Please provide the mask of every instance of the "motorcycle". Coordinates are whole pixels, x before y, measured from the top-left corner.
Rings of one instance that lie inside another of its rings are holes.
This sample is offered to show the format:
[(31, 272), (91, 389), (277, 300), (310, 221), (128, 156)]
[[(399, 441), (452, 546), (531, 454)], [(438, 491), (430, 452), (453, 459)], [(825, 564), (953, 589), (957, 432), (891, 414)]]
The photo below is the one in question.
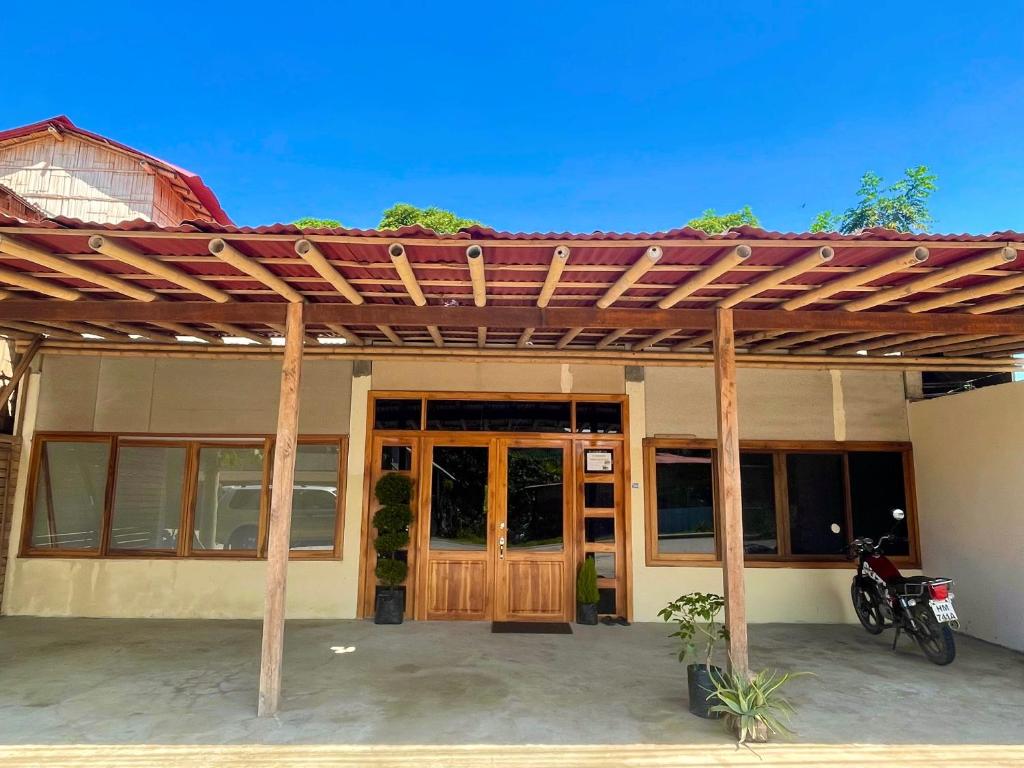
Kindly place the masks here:
[[(960, 628), (953, 602), (954, 595), (951, 591), (952, 579), (921, 576), (903, 576), (895, 565), (883, 553), (884, 544), (895, 539), (894, 529), (905, 517), (903, 510), (895, 509), (892, 513), (895, 523), (893, 529), (875, 542), (866, 537), (855, 538), (847, 547), (847, 557), (858, 559), (857, 571), (851, 585), (851, 595), (854, 609), (861, 624), (870, 633), (875, 635), (895, 626), (896, 632), (892, 648), (896, 647), (901, 631), (914, 638), (928, 659), (938, 665), (948, 665), (954, 660), (956, 651), (952, 629)], [(832, 532), (839, 533), (840, 527), (833, 523)]]

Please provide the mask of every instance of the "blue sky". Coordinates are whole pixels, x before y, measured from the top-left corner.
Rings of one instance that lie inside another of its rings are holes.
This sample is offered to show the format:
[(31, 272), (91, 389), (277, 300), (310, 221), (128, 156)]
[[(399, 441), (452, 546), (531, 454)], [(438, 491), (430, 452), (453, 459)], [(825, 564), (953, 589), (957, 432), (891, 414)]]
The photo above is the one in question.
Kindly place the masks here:
[(932, 208), (937, 232), (1024, 229), (1024, 3), (516, 3), (228, 4), (107, 2), (84, 15), (50, 9), (40, 25), (37, 5), (16, 2), (4, 11), (5, 92), (0, 99), (0, 126), (8, 127), (63, 113), (79, 124), (196, 171), (216, 191), (228, 213), (240, 224), (272, 223), (307, 215), (338, 217), (348, 226), (374, 226), (381, 210), (396, 201), (441, 205), (504, 230), (655, 230), (681, 225), (708, 206), (724, 212), (749, 203), (769, 229), (804, 230), (818, 210), (851, 205), (860, 175), (870, 168), (893, 180), (908, 166), (927, 163), (940, 177)]

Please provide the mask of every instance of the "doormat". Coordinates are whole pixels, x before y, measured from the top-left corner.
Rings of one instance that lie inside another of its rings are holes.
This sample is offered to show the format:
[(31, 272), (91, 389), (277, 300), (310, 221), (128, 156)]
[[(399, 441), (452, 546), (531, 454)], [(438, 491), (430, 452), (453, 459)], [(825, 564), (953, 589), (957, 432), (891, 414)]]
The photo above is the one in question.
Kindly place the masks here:
[(534, 622), (512, 621), (494, 621), (492, 625), (492, 633), (550, 634), (574, 634), (571, 625), (563, 622)]

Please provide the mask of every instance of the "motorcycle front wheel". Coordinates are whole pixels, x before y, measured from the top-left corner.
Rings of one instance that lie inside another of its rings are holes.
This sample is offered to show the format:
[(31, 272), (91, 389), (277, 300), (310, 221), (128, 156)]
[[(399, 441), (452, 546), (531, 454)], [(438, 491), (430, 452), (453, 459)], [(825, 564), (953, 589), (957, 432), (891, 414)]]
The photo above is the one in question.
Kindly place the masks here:
[(926, 605), (920, 608), (915, 616), (918, 629), (915, 635), (916, 641), (928, 659), (933, 663), (940, 666), (950, 664), (954, 659), (956, 654), (955, 643), (953, 633), (949, 626), (938, 622), (930, 608)]
[(851, 595), (854, 609), (860, 622), (866, 631), (875, 635), (880, 634), (884, 628), (884, 622), (880, 604), (880, 600), (877, 590), (865, 588), (854, 582), (851, 586)]

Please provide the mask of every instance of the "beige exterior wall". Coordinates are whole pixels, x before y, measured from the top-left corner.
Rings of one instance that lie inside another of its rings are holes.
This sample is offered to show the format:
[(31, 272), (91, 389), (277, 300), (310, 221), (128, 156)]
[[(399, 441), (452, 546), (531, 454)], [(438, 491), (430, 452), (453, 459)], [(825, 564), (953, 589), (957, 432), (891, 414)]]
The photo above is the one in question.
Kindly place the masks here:
[(1024, 650), (1024, 530), (1024, 493), (1021, 486), (1024, 475), (1024, 383), (1010, 383), (910, 405), (910, 423), (914, 443), (924, 572), (955, 579), (956, 607), (967, 634), (1019, 650)]
[[(531, 392), (536, 393), (628, 394), (630, 416), (630, 511), (634, 619), (652, 622), (665, 603), (688, 590), (722, 590), (718, 568), (646, 566), (644, 548), (645, 535), (642, 439), (657, 434), (715, 437), (712, 370), (647, 368), (645, 381), (627, 383), (621, 366), (374, 362), (371, 376), (353, 377), (349, 362), (314, 360), (304, 367), (300, 421), (303, 434), (346, 433), (350, 436), (343, 561), (291, 563), (287, 610), (292, 617), (343, 618), (355, 616), (362, 503), (367, 394), (370, 390)], [(273, 433), (276, 419), (279, 369), (277, 361), (223, 361), (45, 356), (29, 390), (39, 397), (27, 412), (26, 425), (39, 430)], [(12, 543), (12, 562), (4, 604), (5, 612), (49, 615), (256, 618), (262, 615), (264, 562), (34, 559), (15, 559), (17, 545)], [(901, 375), (740, 370), (740, 428), (744, 438), (830, 440), (907, 439), (907, 420)], [(746, 571), (750, 621), (850, 621), (847, 569), (752, 568)], [(15, 531), (21, 529), (25, 476), (22, 472), (16, 502)]]

